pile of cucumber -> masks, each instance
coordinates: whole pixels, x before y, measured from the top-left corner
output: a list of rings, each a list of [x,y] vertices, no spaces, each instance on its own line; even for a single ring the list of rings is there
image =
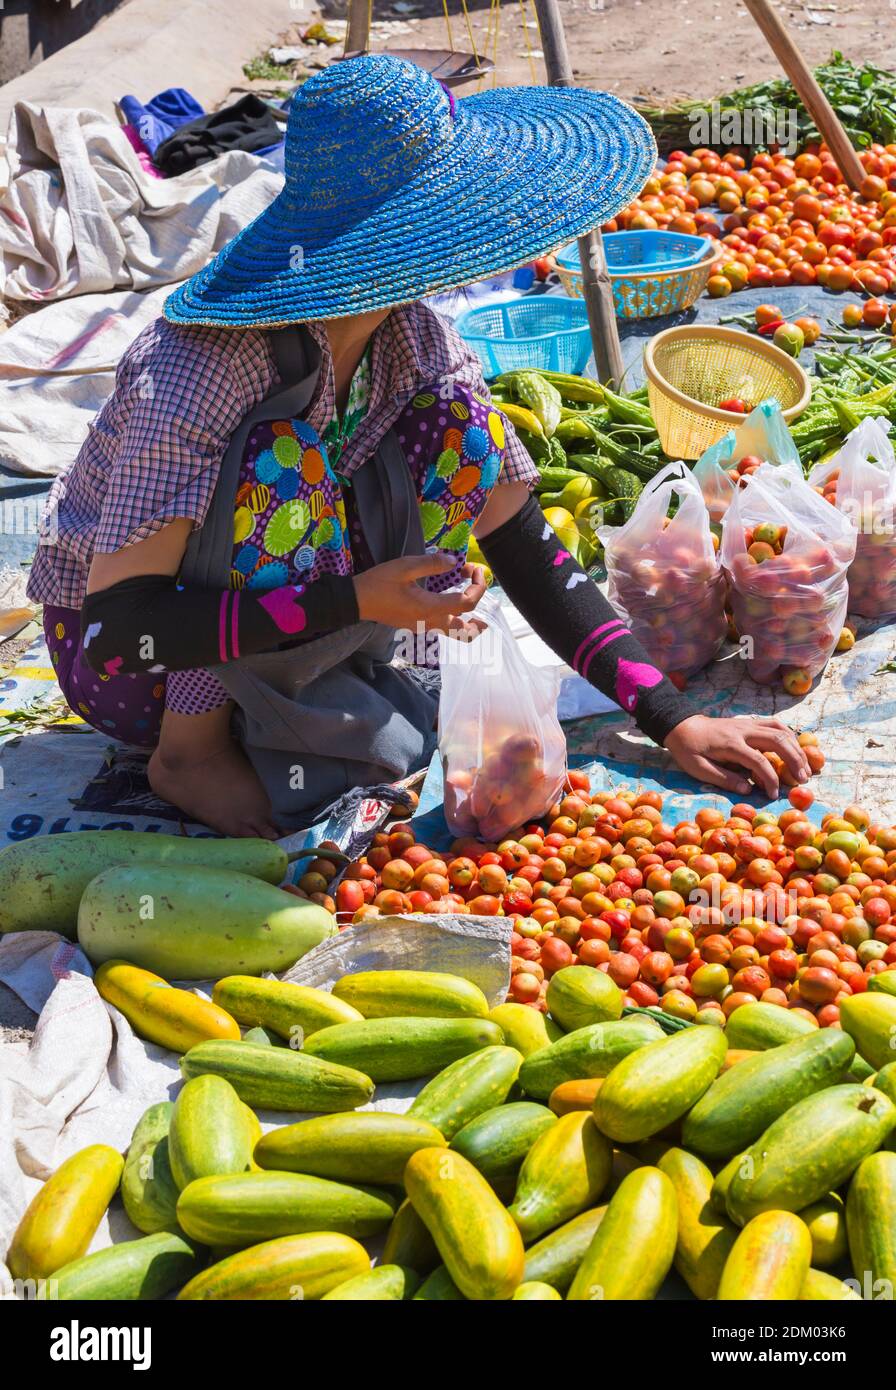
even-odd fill
[[[48,1281],[46,1296],[62,1299],[155,1299],[177,1291],[181,1300],[651,1300],[673,1269],[697,1299],[838,1300],[896,1285],[896,1063],[887,1060],[896,1025],[896,997],[882,992],[854,996],[842,1010],[842,1029],[805,1030],[807,1020],[761,1003],[742,1011],[750,1032],[733,1036],[711,1022],[667,1033],[648,1010],[623,1017],[623,996],[606,974],[576,965],[556,972],[548,988],[547,1015],[517,1002],[490,1008],[477,984],[455,975],[399,970],[348,974],[328,992],[241,973],[218,980],[211,1001],[171,987],[124,960],[104,965],[96,982],[142,1035],[180,1049],[184,1084],[175,1101],[153,1105],[140,1119],[125,1157],[99,1144],[71,1156],[33,1198],[6,1256],[15,1279]],[[105,1210],[118,1192],[139,1238],[86,1254]],[[426,1081],[405,1113],[364,1109],[384,1082]],[[374,1268],[362,1241],[385,1238]]]
[[[541,474],[535,490],[545,514],[575,558],[587,569],[601,559],[601,547],[595,533],[598,526],[620,524],[630,517],[643,486],[669,461],[663,453],[648,405],[646,388],[623,396],[586,377],[522,368],[499,376],[490,386],[492,398],[514,427]]]

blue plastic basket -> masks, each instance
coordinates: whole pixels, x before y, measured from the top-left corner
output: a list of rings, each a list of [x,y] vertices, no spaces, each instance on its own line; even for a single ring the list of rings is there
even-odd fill
[[[602,239],[608,267],[611,274],[620,272],[633,273],[657,270],[679,270],[695,265],[703,258],[710,243],[708,238],[657,230],[645,230],[605,234]],[[576,270],[580,268],[578,243],[566,247],[557,256],[558,261],[565,269]]]
[[[455,326],[462,337],[477,353],[482,361],[486,377],[493,377],[505,371],[527,367],[576,374],[582,374],[591,352],[591,336],[584,302],[552,295],[530,296],[506,303],[472,308],[458,317]]]

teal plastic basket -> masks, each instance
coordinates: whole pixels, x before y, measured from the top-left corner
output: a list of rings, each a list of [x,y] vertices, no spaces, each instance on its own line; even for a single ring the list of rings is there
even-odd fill
[[[455,326],[462,337],[480,356],[487,379],[506,371],[526,367],[576,374],[584,370],[592,349],[590,330],[584,302],[543,294],[499,304],[472,308],[458,317]]]

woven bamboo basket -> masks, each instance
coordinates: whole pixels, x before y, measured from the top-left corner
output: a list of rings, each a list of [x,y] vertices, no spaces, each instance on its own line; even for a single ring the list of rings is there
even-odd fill
[[[809,378],[797,362],[774,345],[740,330],[717,326],[692,325],[667,329],[650,340],[643,354],[650,406],[664,452],[676,459],[694,460],[731,429],[744,421],[743,414],[719,409],[718,402],[737,395],[754,407],[770,397],[778,401],[788,424],[808,406],[811,390]]]

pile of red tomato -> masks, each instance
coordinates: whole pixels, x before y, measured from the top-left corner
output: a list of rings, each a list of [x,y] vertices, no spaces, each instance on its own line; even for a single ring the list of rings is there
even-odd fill
[[[444,857],[417,843],[411,826],[381,833],[366,856],[352,864],[335,892],[342,925],[387,913],[502,914],[513,918],[511,999],[544,1010],[547,982],[555,971],[575,963],[604,970],[625,993],[627,1004],[655,1006],[684,1019],[723,1024],[734,1010],[761,1001],[797,1010],[823,1027],[838,1024],[840,998],[866,990],[869,975],[896,967],[896,827],[874,825],[863,809],[854,805],[814,826],[806,816],[814,796],[806,786],[791,787],[789,808],[780,814],[740,804],[728,813],[707,808],[676,824],[665,821],[662,795],[654,791],[591,794],[585,774],[571,770],[565,798],[550,809],[546,827],[532,823],[495,847],[462,839]],[[800,736],[813,771],[820,771],[825,757],[810,733]]]
[[[858,193],[848,186],[825,145],[810,145],[794,159],[780,153],[756,153],[748,164],[742,153],[720,154],[706,148],[672,152],[664,169],[655,171],[639,197],[605,227],[604,231],[661,229],[713,237],[719,241],[719,257],[708,286],[710,294],[723,295],[742,288],[819,284],[834,291],[857,290],[879,297],[896,287],[896,145],[874,145],[858,155],[867,174]]]

